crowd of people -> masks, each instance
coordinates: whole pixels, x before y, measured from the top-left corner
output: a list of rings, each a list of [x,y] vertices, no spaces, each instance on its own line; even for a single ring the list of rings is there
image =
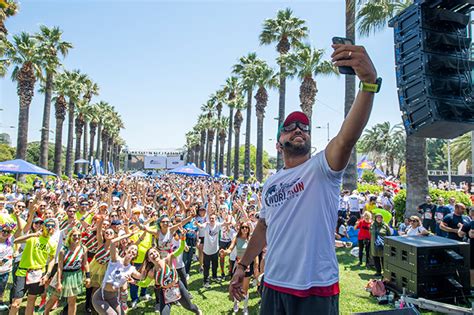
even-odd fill
[[[90,314],[94,310],[100,314],[119,314],[137,306],[140,301],[152,300],[151,291],[155,296],[155,311],[168,315],[172,306],[177,303],[197,315],[201,313],[198,306],[192,303],[192,295],[187,290],[192,261],[197,260],[202,277],[202,287],[207,290],[212,282],[220,282],[231,277],[233,268],[242,256],[258,218],[258,212],[261,207],[261,190],[259,185],[238,185],[230,181],[172,175],[164,175],[157,178],[132,178],[125,175],[64,181],[59,179],[46,181],[36,179],[34,192],[30,194],[14,193],[8,185],[0,197],[0,297],[4,296],[6,285],[11,274],[14,282],[9,296],[0,300],[0,310],[9,310],[10,314],[17,314],[23,299],[27,294],[26,314],[33,314],[37,298],[41,297],[39,308],[47,315],[62,300],[68,302],[64,313],[75,314],[77,297],[85,287],[86,294],[85,311]],[[245,279],[246,296],[243,302],[243,314],[248,312],[248,290],[251,276],[257,281],[263,269],[264,252],[249,267]],[[241,305],[235,299],[234,312],[238,312]]]
[[[364,252],[365,254],[365,266],[370,267],[375,267],[375,276],[381,276],[383,265],[383,251],[384,237],[393,235],[408,236],[422,236],[435,235],[459,241],[467,241],[474,236],[474,207],[467,208],[454,197],[450,197],[446,205],[444,197],[438,197],[437,202],[433,202],[430,196],[426,196],[425,202],[417,207],[418,215],[414,215],[404,218],[403,222],[396,222],[393,197],[394,192],[391,186],[383,186],[383,192],[378,194],[372,194],[368,192],[348,191],[342,191],[339,200],[339,218],[336,230],[336,238],[346,240],[351,239],[350,231],[357,235],[359,265],[363,264]],[[471,249],[474,243],[471,241]],[[470,251],[472,256],[474,250]]]

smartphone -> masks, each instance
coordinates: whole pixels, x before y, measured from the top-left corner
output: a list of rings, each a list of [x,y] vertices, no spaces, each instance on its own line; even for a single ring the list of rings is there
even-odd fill
[[[353,40],[347,38],[339,37],[333,37],[332,40],[333,44],[337,44],[354,45],[354,44]],[[339,73],[349,75],[355,75],[355,72],[352,67],[344,66],[340,66],[342,67],[338,67],[339,71]]]

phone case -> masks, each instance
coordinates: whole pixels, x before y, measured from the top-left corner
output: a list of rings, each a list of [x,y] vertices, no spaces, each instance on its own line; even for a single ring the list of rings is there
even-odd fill
[[[353,45],[354,43],[351,39],[340,37],[334,37],[333,36],[332,41],[334,44],[349,44]],[[355,72],[352,67],[344,66],[340,66],[342,67],[338,67],[339,71],[339,73],[349,75],[355,75]]]

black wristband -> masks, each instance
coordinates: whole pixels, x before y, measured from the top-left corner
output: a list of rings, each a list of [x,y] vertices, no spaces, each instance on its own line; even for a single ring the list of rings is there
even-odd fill
[[[90,272],[85,272],[86,278],[86,279],[90,279]]]

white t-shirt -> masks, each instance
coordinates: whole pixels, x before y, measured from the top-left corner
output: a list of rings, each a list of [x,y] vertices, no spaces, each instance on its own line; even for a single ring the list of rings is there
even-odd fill
[[[0,243],[0,274],[4,274],[12,271],[13,253],[13,237],[9,237],[11,238],[5,243]]]
[[[335,251],[334,240],[334,233],[337,223],[338,198],[342,181],[343,171],[335,171],[331,170],[326,159],[324,151],[318,153],[309,160],[294,168],[281,170],[267,180],[264,187],[262,197],[263,207],[260,213],[260,217],[265,219],[267,227],[266,233],[267,249],[267,255],[265,259],[265,281],[271,285],[298,290],[306,290],[312,287],[333,285],[338,282],[338,264]]]
[[[348,197],[348,203],[350,212],[358,212],[360,211],[359,204],[360,199],[359,195],[353,194]]]
[[[136,271],[136,269],[131,263],[125,266],[118,260],[115,262],[110,261],[107,268],[102,285],[103,287],[108,283],[113,284],[111,285],[116,289],[121,287],[127,282],[128,278],[132,273]]]
[[[419,226],[415,228],[413,228],[410,226],[407,231],[406,234],[406,235],[411,236],[416,236],[420,234],[424,231],[426,231],[426,230],[423,226]]]
[[[185,265],[183,259],[183,254],[182,252],[179,256],[175,257],[175,268],[178,269],[185,267]],[[175,240],[177,239],[173,238],[172,243],[172,250],[173,252],[177,250],[180,246],[180,240]]]
[[[218,252],[219,250],[219,232],[221,231],[222,223],[216,222],[215,223],[213,227],[211,227],[210,223],[207,223],[204,229],[203,228],[204,236],[204,241],[203,252],[207,255],[212,255]]]
[[[170,231],[168,230],[167,234],[162,234],[161,231],[158,231],[159,236],[157,241],[158,245],[158,250],[162,259],[168,256],[172,251],[172,243],[173,237]]]

